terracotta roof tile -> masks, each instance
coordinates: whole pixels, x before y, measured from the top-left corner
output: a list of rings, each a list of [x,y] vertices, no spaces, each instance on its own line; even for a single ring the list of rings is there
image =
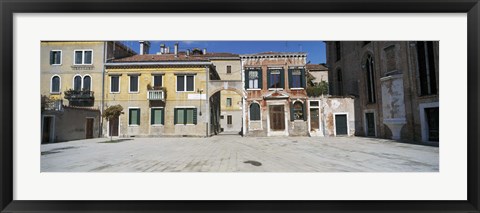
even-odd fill
[[[306,67],[306,69],[311,71],[313,70],[328,71],[328,69],[325,65],[321,64],[307,64]]]
[[[185,52],[179,52],[178,57],[171,53],[169,54],[154,54],[136,55],[129,57],[119,59],[115,59],[110,62],[116,63],[114,62],[155,62],[176,61],[209,61],[211,57],[212,58],[233,57],[239,57],[239,55],[238,54],[228,53],[208,53],[204,55],[196,55],[190,54],[188,57]]]

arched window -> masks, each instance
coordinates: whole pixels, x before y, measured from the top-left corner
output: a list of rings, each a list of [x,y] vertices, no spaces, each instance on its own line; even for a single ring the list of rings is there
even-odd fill
[[[375,86],[374,67],[374,61],[371,55],[368,55],[366,60],[365,63],[366,77],[367,87],[367,91],[368,103],[374,103],[376,102],[375,95]]]
[[[52,76],[51,83],[51,93],[59,93],[60,91],[60,77],[58,76],[54,76],[53,78]]]
[[[343,94],[343,77],[341,69],[338,69],[337,72],[337,85],[338,83],[337,87],[338,91],[337,90],[338,94],[336,94],[342,96]]]
[[[84,76],[83,81],[83,90],[90,91],[91,89],[91,77],[89,76]]]
[[[82,78],[79,76],[75,76],[74,79],[74,90],[76,91],[80,91],[81,89]]]
[[[250,120],[252,121],[256,121],[260,120],[260,107],[258,103],[252,103],[250,106]]]
[[[420,83],[420,96],[427,95],[437,94],[436,70],[435,66],[436,64],[435,60],[436,58],[434,52],[434,43],[431,41],[416,41],[417,51],[418,65],[419,73],[419,77],[418,79]]]
[[[304,109],[303,105],[300,101],[296,101],[293,105],[293,110],[294,120],[304,120],[305,116],[304,118]]]

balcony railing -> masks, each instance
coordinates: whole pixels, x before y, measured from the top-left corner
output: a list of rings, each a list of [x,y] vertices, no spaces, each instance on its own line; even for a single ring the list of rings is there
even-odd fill
[[[165,94],[164,90],[148,90],[147,95],[147,99],[150,100],[164,100],[165,98]]]
[[[85,90],[68,90],[64,92],[64,98],[68,100],[69,100],[69,105],[72,106],[93,106],[94,98],[94,93],[93,91]]]

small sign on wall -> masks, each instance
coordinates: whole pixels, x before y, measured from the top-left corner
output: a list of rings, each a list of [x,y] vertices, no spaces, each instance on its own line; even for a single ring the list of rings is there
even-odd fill
[[[203,100],[206,100],[206,94],[188,94],[188,100],[201,100],[199,99]]]

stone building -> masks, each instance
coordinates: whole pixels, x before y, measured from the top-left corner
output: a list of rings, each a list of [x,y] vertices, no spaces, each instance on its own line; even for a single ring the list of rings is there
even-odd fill
[[[242,109],[243,103],[242,94],[237,90],[218,88],[223,90],[220,91],[221,102],[220,117],[220,122],[221,132],[229,134],[239,134],[242,129],[243,116]],[[215,67],[218,74],[222,82],[232,82],[242,83],[242,67],[240,58],[238,54],[226,53],[208,53],[206,49],[202,50],[204,57],[208,57]]]
[[[323,81],[328,82],[328,69],[326,66],[326,64],[307,64],[306,67],[307,73],[313,77],[312,80],[313,83],[317,84]]]
[[[308,136],[307,110],[308,106],[306,88],[305,66],[306,62],[306,53],[300,52],[266,52],[264,53],[240,55],[242,63],[246,95],[246,100],[244,110],[244,132],[246,136]]]
[[[220,132],[220,91],[215,87],[211,87],[210,81],[221,79],[211,58],[217,60],[217,67],[222,62],[227,61],[231,54],[215,53],[207,53],[203,51],[180,51],[177,43],[172,53],[163,44],[158,54],[150,54],[146,51],[141,51],[140,55],[111,60],[106,65],[105,100],[109,106],[120,104],[124,109],[124,113],[119,118],[108,121],[104,127],[104,135],[126,137],[193,136],[209,136]],[[145,46],[146,42],[141,42],[141,46]],[[227,60],[221,60],[223,56]]]
[[[330,92],[334,95],[355,97],[355,122],[356,134],[361,136],[387,138],[406,141],[439,142],[439,71],[439,41],[327,41],[327,61],[329,72]]]
[[[42,115],[42,140],[53,132],[59,134],[64,132],[61,128],[68,128],[63,125],[56,125],[60,123],[57,119],[69,117],[74,118],[79,127],[75,129],[79,133],[80,127],[88,130],[81,130],[87,133],[80,137],[72,137],[76,139],[99,137],[101,134],[101,128],[96,128],[101,126],[102,119],[98,116],[78,117],[78,115],[69,115],[69,113],[77,113],[78,109],[61,110],[61,116],[59,115],[60,110],[64,105],[77,108],[80,107],[102,110],[103,102],[103,78],[105,61],[114,58],[120,58],[136,54],[135,52],[119,42],[109,41],[41,41],[41,62],[40,66],[41,80],[41,87],[40,92],[43,100],[47,99],[54,102],[55,107],[46,109],[42,107],[43,112],[50,112],[59,116],[46,116]],[[53,142],[67,138],[60,135],[51,135],[50,139],[44,139],[50,142]],[[93,127],[94,134],[90,134]],[[55,125],[44,125],[50,123]]]

